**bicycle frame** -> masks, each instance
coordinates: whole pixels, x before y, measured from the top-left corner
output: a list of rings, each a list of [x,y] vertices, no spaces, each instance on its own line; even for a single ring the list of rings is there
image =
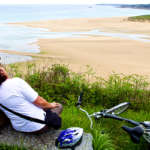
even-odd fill
[[[81,104],[83,93],[79,95],[77,106],[81,111],[85,113],[90,121],[90,128],[93,129],[93,124],[92,117],[97,118],[95,119],[106,118],[111,118],[116,120],[123,121],[127,122],[135,126],[134,128],[130,128],[126,126],[121,127],[127,132],[128,132],[133,142],[138,143],[140,142],[140,137],[143,136],[145,140],[149,143],[150,143],[150,123],[149,121],[139,122],[129,119],[118,116],[114,113],[113,115],[113,109],[117,108],[117,106],[119,107],[118,108],[122,105],[120,104],[118,105],[114,107],[110,109],[97,112],[95,112],[91,114],[90,115],[87,111],[80,107],[81,105]],[[112,113],[110,113],[111,111],[112,111]],[[121,112],[123,112],[122,110]]]
[[[128,119],[112,114],[108,114],[108,113],[104,111],[96,112],[92,114],[89,114],[86,110],[82,109],[79,105],[78,107],[83,113],[84,111],[91,123],[90,126],[91,129],[93,129],[93,124],[92,117],[97,118],[95,119],[104,118],[110,118],[121,121],[125,121],[132,124],[132,125],[139,126],[140,124],[140,123],[133,120]]]

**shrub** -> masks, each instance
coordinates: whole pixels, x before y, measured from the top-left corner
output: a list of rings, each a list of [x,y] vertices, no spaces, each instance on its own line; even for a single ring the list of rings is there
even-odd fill
[[[150,95],[150,91],[148,90],[149,84],[144,76],[136,75],[137,74],[128,75],[112,73],[107,80],[100,77],[94,78],[94,73],[90,70],[82,74],[76,73],[70,71],[67,65],[54,64],[54,65],[43,68],[41,70],[37,70],[35,65],[30,64],[27,68],[28,68],[27,74],[24,77],[27,82],[42,96],[49,101],[53,101],[54,100],[68,105],[75,104],[82,90],[84,92],[83,101],[84,105],[89,103],[95,105],[100,104],[108,108],[118,104],[119,102],[127,101],[131,102],[133,110],[137,110],[142,109],[149,110],[150,102],[149,103]],[[17,76],[22,73],[17,72],[17,67],[11,66],[13,71],[15,67],[15,72]],[[93,76],[93,81],[91,76]]]

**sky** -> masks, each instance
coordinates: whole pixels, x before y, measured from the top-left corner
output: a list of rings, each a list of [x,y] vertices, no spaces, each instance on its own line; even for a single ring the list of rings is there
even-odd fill
[[[0,0],[0,4],[108,4],[113,3],[118,4],[116,3],[121,4],[119,3],[124,4],[150,4],[150,0]]]

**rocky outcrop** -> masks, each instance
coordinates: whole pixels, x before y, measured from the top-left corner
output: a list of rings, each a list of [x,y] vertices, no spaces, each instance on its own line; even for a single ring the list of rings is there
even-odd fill
[[[25,133],[21,133],[14,130],[9,126],[0,131],[0,143],[4,143],[8,145],[14,145],[23,146],[27,148],[29,150],[58,150],[57,146],[56,148],[55,145],[55,140],[58,136],[61,131],[59,130],[51,130],[46,133],[45,133],[38,135],[29,134]],[[81,144],[77,146],[76,146],[75,150],[93,150],[92,145],[92,138],[91,134],[85,133],[84,133]],[[69,148],[65,150],[70,150]]]

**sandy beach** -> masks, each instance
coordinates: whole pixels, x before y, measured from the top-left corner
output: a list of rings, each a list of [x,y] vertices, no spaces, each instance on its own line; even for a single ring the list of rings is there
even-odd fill
[[[37,43],[40,47],[41,53],[35,55],[34,53],[34,57],[38,56],[45,57],[57,57],[62,57],[61,63],[69,64],[72,70],[77,71],[82,71],[82,68],[86,66],[86,65],[90,65],[98,75],[107,76],[113,71],[117,73],[132,74],[134,73],[139,74],[150,76],[150,42],[145,42],[128,39],[116,37],[101,36],[95,35],[87,35],[86,37],[72,38],[43,39],[39,39]],[[105,18],[87,19],[83,18],[79,19],[50,20],[46,21],[28,22],[20,23],[12,23],[18,25],[23,25],[36,28],[45,28],[52,32],[75,32],[82,31],[99,30],[104,32],[119,33],[139,34],[150,35],[150,22],[132,22],[127,20],[127,17],[123,17],[119,18]],[[26,55],[33,55],[33,54],[23,54]]]

